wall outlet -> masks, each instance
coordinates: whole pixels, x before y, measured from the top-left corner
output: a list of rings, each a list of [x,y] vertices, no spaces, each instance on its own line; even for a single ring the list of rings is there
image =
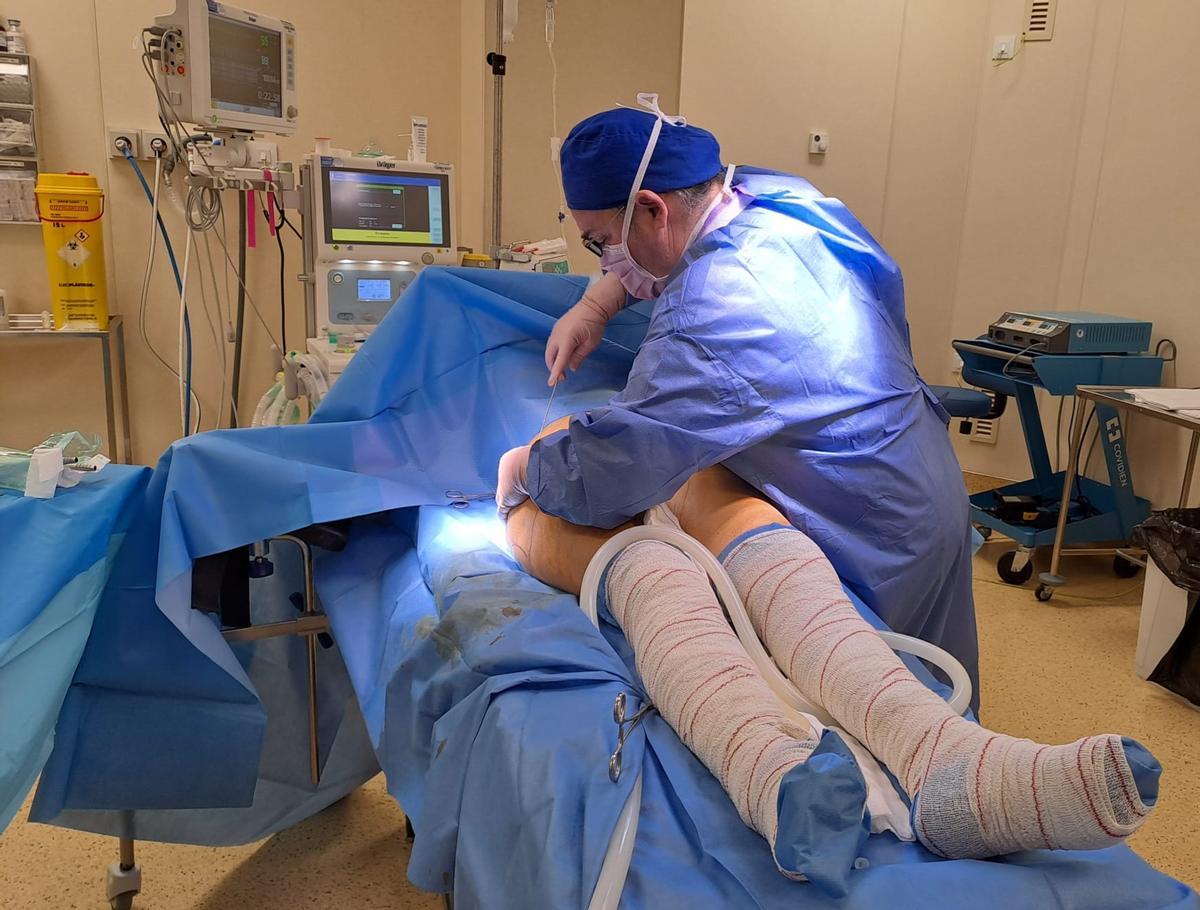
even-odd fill
[[[827,153],[829,145],[829,134],[825,131],[814,131],[809,133],[809,146],[808,151],[810,155],[823,155]]]
[[[135,129],[115,128],[109,127],[107,131],[107,151],[110,158],[123,158],[122,143],[127,146],[135,159],[141,157],[140,140],[140,131]]]
[[[165,157],[170,147],[167,135],[160,130],[150,130],[142,129],[140,133],[140,141],[142,156],[148,159],[153,159],[157,157]]]
[[[1017,44],[1017,35],[1004,35],[1002,36],[997,36],[994,40],[992,59],[997,61],[1010,60],[1014,58],[1016,54]]]

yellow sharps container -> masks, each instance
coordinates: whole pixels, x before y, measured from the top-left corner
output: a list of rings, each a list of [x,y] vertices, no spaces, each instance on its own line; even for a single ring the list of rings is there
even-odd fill
[[[41,222],[53,305],[54,328],[61,330],[108,329],[108,309],[102,219],[104,212],[104,194],[95,177],[81,173],[40,173],[36,187],[37,208]]]

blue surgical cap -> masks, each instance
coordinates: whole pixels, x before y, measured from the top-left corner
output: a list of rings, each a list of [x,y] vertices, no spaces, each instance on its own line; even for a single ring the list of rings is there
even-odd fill
[[[560,150],[560,163],[567,206],[575,210],[602,210],[625,205],[657,116],[642,109],[618,108],[596,114],[582,121],[572,129]],[[695,126],[674,126],[664,122],[641,188],[661,193],[693,186],[713,177],[722,170],[719,145],[712,133]]]

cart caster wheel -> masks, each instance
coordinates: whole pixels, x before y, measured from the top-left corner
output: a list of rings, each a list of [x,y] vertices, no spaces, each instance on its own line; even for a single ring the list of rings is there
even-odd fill
[[[1054,592],[1053,588],[1043,584],[1044,585],[1039,585],[1035,592],[1036,599],[1041,602],[1048,602],[1053,596]]]
[[[1141,567],[1119,555],[1114,555],[1113,560],[1113,571],[1116,576],[1123,579],[1130,579],[1137,576]]]
[[[130,894],[124,894],[110,900],[110,905],[113,910],[132,910],[133,905],[134,895]]]
[[[1019,569],[1014,569],[1013,565],[1017,555],[1017,551],[1010,551],[1001,555],[997,563],[997,572],[1002,581],[1012,585],[1022,585],[1032,577],[1034,567],[1031,558]]]

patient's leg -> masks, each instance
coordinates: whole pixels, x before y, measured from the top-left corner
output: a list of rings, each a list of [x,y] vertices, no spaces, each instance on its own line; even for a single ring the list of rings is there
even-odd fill
[[[809,699],[819,704],[893,770],[917,805],[914,814],[918,836],[927,847],[949,857],[987,857],[1033,848],[1091,849],[1106,846],[1128,836],[1142,824],[1157,796],[1158,764],[1140,744],[1113,735],[1088,737],[1066,746],[1046,746],[994,733],[952,714],[945,702],[916,679],[851,606],[834,571],[820,549],[732,474],[709,471],[695,476],[670,504],[684,530],[721,554],[759,635],[779,666]]]
[[[791,527],[778,527],[748,536],[731,547],[723,560],[762,639],[781,669],[807,697],[824,706],[836,720],[890,767],[914,801],[914,827],[921,841],[933,851],[948,857],[988,857],[1033,848],[1092,849],[1107,846],[1129,835],[1141,825],[1157,797],[1158,764],[1140,744],[1112,735],[1087,737],[1065,746],[1047,746],[991,732],[952,713],[943,700],[920,683],[852,608],[828,560],[809,538]]]
[[[609,567],[605,583],[608,607],[633,648],[639,673],[658,711],[726,789],[743,821],[771,843],[778,868],[790,877],[841,879],[854,861],[865,833],[862,822],[866,791],[860,772],[835,736],[819,745],[804,719],[787,711],[758,673],[728,623],[705,575],[677,548],[655,541],[642,541],[625,548]],[[810,773],[804,765],[818,747],[826,759]]]
[[[762,640],[780,667],[808,698],[821,705],[892,769],[915,802],[916,831],[928,848],[947,856],[989,856],[1038,847],[1084,849],[1105,846],[1131,834],[1143,821],[1157,797],[1158,764],[1138,743],[1115,736],[1088,737],[1066,746],[1044,746],[991,732],[953,715],[943,701],[917,680],[856,613],[824,555],[805,535],[788,527],[782,515],[728,471],[718,468],[696,474],[669,503],[685,531],[723,558]],[[558,586],[577,592],[587,562],[609,533],[583,529],[541,514],[528,502],[529,511],[516,526],[530,561],[522,564],[540,578],[538,564],[558,570]]]
[[[676,548],[648,540],[625,548],[607,569],[605,587],[607,604],[633,649],[640,677],[659,712],[726,789],[744,822],[769,841],[779,869],[791,877],[805,876],[836,889],[856,856],[865,830],[862,821],[867,789],[859,771],[837,736],[818,741],[802,718],[788,711],[761,678],[725,618],[706,575]],[[536,578],[577,594],[588,563],[602,544],[621,529],[605,531],[577,526],[540,512],[530,501],[508,513],[507,533],[517,559]],[[724,504],[719,520],[700,528],[702,542],[712,545],[713,535],[739,511],[755,503]],[[805,764],[815,750],[825,757],[810,774]]]

